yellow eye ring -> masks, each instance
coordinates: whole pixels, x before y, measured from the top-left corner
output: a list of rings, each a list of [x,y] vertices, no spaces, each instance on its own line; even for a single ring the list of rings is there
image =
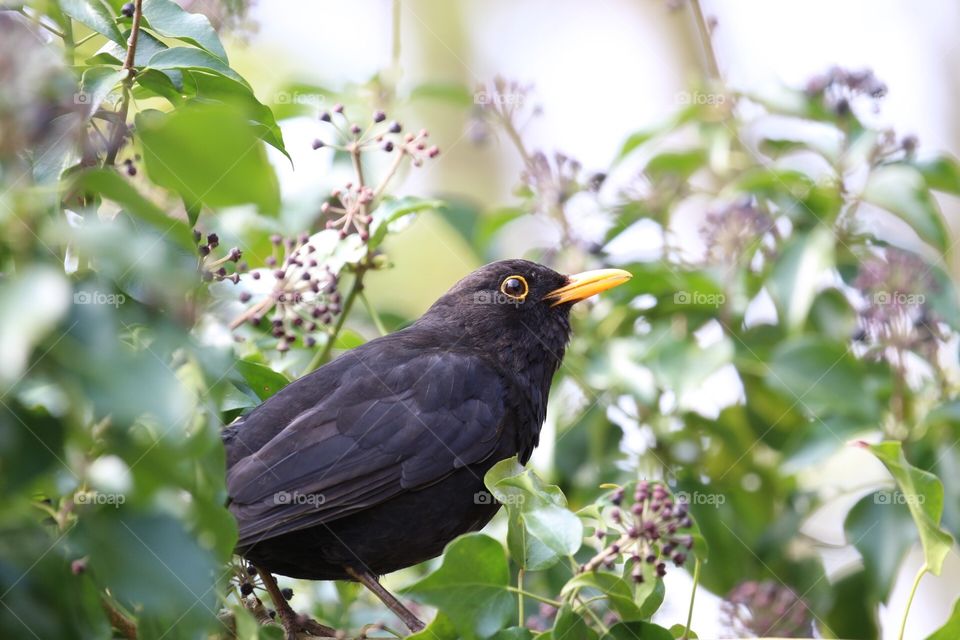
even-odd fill
[[[502,281],[499,291],[512,300],[522,302],[528,294],[529,288],[527,281],[522,275],[510,275]]]

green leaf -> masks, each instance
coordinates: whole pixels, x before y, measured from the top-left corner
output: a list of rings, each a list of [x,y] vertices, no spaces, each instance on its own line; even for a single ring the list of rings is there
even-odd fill
[[[915,230],[919,237],[942,253],[946,252],[948,244],[948,236],[942,216],[936,203],[929,192],[923,176],[919,171],[906,165],[898,164],[878,168],[871,174],[862,196],[865,201],[883,208],[900,217]]]
[[[561,559],[576,552],[581,546],[583,534],[582,521],[567,507],[565,498],[559,487],[543,483],[531,470],[525,469],[514,457],[499,462],[488,471],[484,479],[486,485],[495,498],[507,507],[509,523],[508,544],[513,560],[527,570],[542,570],[554,565]]]
[[[946,623],[933,633],[926,638],[926,640],[955,640],[960,637],[960,598],[955,603],[952,613]]]
[[[144,67],[155,54],[168,49],[166,45],[148,32],[140,30],[134,58],[134,66],[138,68]],[[126,53],[125,45],[126,39],[129,35],[129,29],[124,33],[124,40],[122,44],[111,42],[106,43],[87,63],[94,64],[112,64],[121,65],[124,61]]]
[[[778,391],[792,403],[796,403],[808,416],[822,419],[831,415],[844,415],[861,418],[868,421],[879,419],[881,412],[880,394],[883,381],[881,376],[872,377],[867,364],[855,358],[844,345],[831,342],[821,337],[804,337],[784,342],[775,349],[767,366],[766,384]]]
[[[916,532],[909,511],[899,498],[903,495],[884,491],[872,493],[864,497],[848,512],[844,524],[847,541],[855,546],[862,558],[867,577],[866,583],[870,585],[867,595],[873,603],[886,602],[904,556],[916,539]]]
[[[223,60],[206,51],[190,47],[173,47],[155,53],[146,65],[150,68],[159,70],[186,69],[194,69],[212,71],[231,78],[245,85],[247,84],[245,80],[228,66]]]
[[[948,155],[938,155],[933,157],[914,162],[913,166],[921,173],[927,185],[931,189],[956,195],[960,195],[960,164],[955,157]]]
[[[565,584],[561,592],[563,598],[572,598],[572,593],[585,589],[597,592],[605,597],[612,609],[616,611],[621,620],[640,620],[645,617],[635,602],[631,583],[619,575],[613,573],[601,571],[593,571],[577,574]]]
[[[59,0],[59,4],[64,13],[100,34],[105,36],[112,41],[122,46],[126,44],[125,39],[114,21],[114,16],[105,4],[99,0]]]
[[[29,359],[34,347],[57,326],[70,307],[70,286],[61,270],[38,263],[0,280],[0,352],[3,356],[0,360],[0,389],[6,390],[8,385],[16,384],[27,370]],[[0,393],[0,399],[6,394]]]
[[[528,629],[521,627],[510,627],[499,632],[492,637],[492,640],[533,640],[534,638],[533,632]]]
[[[169,216],[153,203],[145,198],[127,181],[113,171],[101,169],[95,169],[78,175],[76,179],[77,186],[97,194],[122,206],[130,214],[148,223],[173,240],[183,248],[193,252],[196,246],[189,227],[181,220]]]
[[[30,410],[15,399],[4,399],[0,406],[0,490],[6,493],[11,493],[28,485],[31,481],[59,463],[61,459],[65,433],[64,425],[41,408]]]
[[[487,638],[505,627],[514,614],[516,603],[513,594],[509,592],[510,578],[506,555],[500,543],[488,536],[477,532],[459,537],[449,544],[445,550],[441,566],[435,571],[408,588],[409,592],[415,594],[423,601],[436,607],[450,618],[463,638],[470,640],[477,638]]]
[[[569,603],[565,603],[558,611],[552,633],[552,638],[556,640],[560,640],[576,638],[578,640],[596,640],[599,636],[587,623],[582,615]]]
[[[653,157],[646,165],[645,172],[653,179],[662,179],[668,175],[680,180],[685,180],[704,165],[707,160],[707,151],[697,148],[678,152],[664,152]]]
[[[179,39],[201,47],[226,62],[227,55],[219,38],[205,15],[198,13],[189,13],[170,0],[143,0],[143,15],[148,23],[148,27],[162,36]]]
[[[371,214],[372,220],[369,227],[370,237],[367,244],[372,250],[380,245],[388,233],[399,231],[409,221],[407,217],[425,210],[434,209],[444,206],[441,201],[433,200],[427,200],[411,196],[385,199]]]
[[[227,103],[243,112],[255,124],[254,129],[259,137],[289,157],[286,151],[281,131],[270,108],[263,104],[257,99],[249,86],[231,78],[217,73],[195,70],[185,70],[183,79],[185,87],[196,98],[205,102],[215,101]]]
[[[438,612],[432,621],[426,628],[419,632],[408,636],[406,640],[459,640],[457,629],[449,617],[442,612]]]
[[[355,348],[365,343],[366,341],[360,334],[355,331],[344,328],[338,333],[334,347],[341,350],[347,350]]]
[[[691,629],[688,633],[686,626],[682,624],[675,624],[670,627],[669,631],[675,640],[684,637],[685,632],[687,640],[697,640],[698,638],[697,634]]]
[[[282,374],[263,364],[244,359],[236,362],[235,367],[245,381],[261,401],[265,401],[286,386],[290,381]]]
[[[648,622],[632,621],[634,622],[622,622],[615,625],[603,636],[602,640],[674,640],[673,634],[668,630],[658,625]]]
[[[791,331],[796,331],[802,328],[816,296],[818,286],[822,280],[824,274],[834,266],[834,237],[832,231],[825,226],[819,225],[807,233],[799,233],[791,238],[783,250],[780,258],[775,264],[768,285],[770,294],[777,306],[781,322]]]
[[[280,207],[279,186],[273,169],[267,159],[264,147],[244,115],[236,109],[225,105],[196,105],[181,108],[169,115],[153,111],[138,113],[136,124],[142,143],[144,161],[148,175],[154,183],[179,193],[189,202],[203,202],[212,207],[254,204],[264,213],[275,215]]]
[[[96,66],[84,71],[81,81],[81,93],[88,118],[92,117],[104,100],[125,76],[126,72],[103,66]]]
[[[158,96],[167,99],[172,105],[177,106],[183,102],[183,97],[170,74],[180,74],[176,71],[165,72],[153,69],[144,69],[135,76],[135,89],[139,90],[134,94],[136,98],[144,97],[143,92],[149,92],[147,97]]]
[[[903,496],[919,533],[927,566],[934,575],[939,575],[945,558],[953,545],[953,537],[939,526],[943,510],[943,484],[934,474],[912,466],[906,459],[900,442],[887,441],[872,445],[865,445],[886,467],[894,478]]]

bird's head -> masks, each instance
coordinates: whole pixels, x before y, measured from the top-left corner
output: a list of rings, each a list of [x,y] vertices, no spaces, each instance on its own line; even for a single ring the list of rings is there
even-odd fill
[[[564,275],[542,265],[521,258],[494,262],[477,269],[459,281],[429,309],[421,321],[435,326],[440,325],[462,334],[472,347],[488,346],[502,357],[522,362],[525,358],[545,358],[558,364],[570,335],[569,312],[573,304],[630,280],[631,274],[620,269],[603,269],[572,275]]]

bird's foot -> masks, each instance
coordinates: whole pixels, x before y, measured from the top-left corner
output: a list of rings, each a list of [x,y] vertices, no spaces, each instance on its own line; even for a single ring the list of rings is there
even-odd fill
[[[285,640],[298,640],[304,634],[319,637],[337,637],[337,630],[322,624],[303,614],[298,614],[292,609],[283,596],[272,574],[257,566],[257,570],[265,587],[271,598],[283,629]]]

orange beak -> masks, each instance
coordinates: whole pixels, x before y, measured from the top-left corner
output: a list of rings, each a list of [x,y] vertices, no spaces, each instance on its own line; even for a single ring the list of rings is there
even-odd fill
[[[569,276],[567,284],[550,292],[545,296],[545,300],[553,300],[552,306],[568,303],[574,303],[627,282],[633,276],[629,272],[619,269],[602,269],[588,271]]]

